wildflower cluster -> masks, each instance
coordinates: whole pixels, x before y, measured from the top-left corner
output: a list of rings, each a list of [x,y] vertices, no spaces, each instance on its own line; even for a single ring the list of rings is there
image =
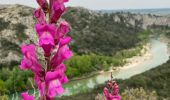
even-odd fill
[[[65,74],[66,70],[66,67],[63,62],[73,56],[72,52],[69,48],[68,44],[71,40],[71,37],[65,35],[70,31],[70,25],[65,21],[58,21],[64,12],[65,12],[66,8],[64,4],[66,2],[68,2],[68,0],[48,0],[50,1],[42,0],[37,0],[38,5],[39,3],[39,8],[35,10],[34,15],[38,21],[36,25],[35,24],[35,29],[39,38],[39,46],[43,49],[45,61],[45,66],[42,66],[38,60],[37,54],[36,51],[36,46],[33,44],[26,45],[22,45],[21,50],[24,56],[21,62],[20,69],[25,70],[31,70],[34,74],[34,79],[39,91],[40,95],[40,100],[52,100],[57,96],[63,94],[64,90],[62,86],[62,84],[64,84],[68,82],[68,78]],[[34,100],[34,98],[32,95],[28,95],[28,92],[24,92],[26,93],[22,93],[22,96],[23,100]]]
[[[104,93],[106,100],[121,100],[121,96],[119,94],[119,85],[116,83],[117,82],[112,79],[112,73],[111,75],[111,81],[110,79],[107,83],[107,85],[104,89]]]

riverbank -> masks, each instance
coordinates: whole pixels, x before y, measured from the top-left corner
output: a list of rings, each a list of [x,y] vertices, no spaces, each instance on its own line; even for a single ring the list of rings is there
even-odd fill
[[[94,76],[97,75],[104,73],[118,71],[118,70],[122,70],[134,67],[149,59],[151,59],[152,55],[150,51],[151,47],[150,43],[145,43],[147,44],[143,45],[142,49],[138,55],[134,56],[131,58],[124,59],[124,60],[126,63],[122,66],[114,66],[110,67],[110,70],[108,71],[100,70],[102,71],[97,71],[90,73],[87,74],[80,77],[75,77],[70,80],[71,81],[75,81],[89,78]]]
[[[133,57],[131,58],[126,59],[126,61],[127,63],[123,66],[118,67],[119,70],[122,70],[134,67],[138,65],[147,60],[152,59],[150,58],[154,55],[151,54],[151,46],[148,42],[145,46],[144,44],[142,51],[141,49],[141,54]]]
[[[158,100],[170,100],[170,88],[168,84],[170,83],[169,75],[170,73],[170,60],[167,61],[167,62],[161,65],[156,68],[151,69],[145,72],[134,76],[128,79],[122,80],[117,80],[118,85],[119,83],[120,89],[120,93],[123,99],[125,95],[126,96],[124,91],[128,89],[128,90],[131,93],[133,93],[130,89],[140,88],[143,87],[145,91],[149,92],[144,94],[142,93],[141,92],[142,96],[144,95],[148,95],[153,91],[154,95],[151,95],[148,97],[153,96],[157,96],[159,98]],[[92,90],[88,92],[84,93],[83,92],[72,96],[63,96],[60,98],[57,99],[60,100],[100,100],[94,97],[98,96],[98,94],[102,94],[105,86],[105,84],[102,84],[98,85]],[[135,96],[134,94],[129,94],[129,92],[127,96]],[[149,100],[156,100],[158,99],[146,99]],[[102,95],[99,96],[102,98]],[[124,99],[122,100],[126,100],[128,99]],[[138,92],[137,92],[138,94],[140,93]],[[139,95],[137,96],[138,98],[139,96]],[[103,98],[102,100],[104,100]],[[166,84],[168,85],[165,85]]]

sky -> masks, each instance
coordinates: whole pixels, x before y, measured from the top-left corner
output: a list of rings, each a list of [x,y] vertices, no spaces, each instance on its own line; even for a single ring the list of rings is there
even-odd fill
[[[67,4],[66,2],[66,6],[79,6],[87,8],[94,10],[99,10],[104,9],[109,10],[116,9],[114,10],[119,9],[140,9],[161,8],[170,8],[170,0],[70,0]],[[30,6],[36,8],[38,6],[36,2],[36,0],[0,0],[0,4],[20,4]]]

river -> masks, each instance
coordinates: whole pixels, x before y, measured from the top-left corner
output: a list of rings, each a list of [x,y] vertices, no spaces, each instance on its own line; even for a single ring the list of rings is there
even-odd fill
[[[158,37],[158,39],[156,39],[155,38],[150,40],[151,48],[149,52],[151,53],[152,57],[150,59],[143,61],[139,64],[135,66],[124,69],[118,70],[113,71],[113,74],[114,78],[125,79],[129,78],[134,75],[139,74],[153,68],[157,67],[157,66],[162,64],[166,62],[169,58],[168,48],[168,44],[160,41]],[[110,79],[110,72],[103,72],[103,73],[96,75],[93,76],[89,78],[74,81],[70,81],[68,84],[64,85],[65,91],[64,95],[72,95],[80,92],[84,92],[94,88],[96,85],[101,84]],[[10,98],[15,98],[15,100],[17,100],[18,97],[20,97],[20,93],[18,93],[10,96]],[[31,93],[33,93],[33,90],[30,90]],[[38,95],[38,93],[36,90],[36,95]]]
[[[126,79],[137,74],[139,74],[153,68],[166,62],[169,58],[167,43],[161,42],[158,37],[158,39],[152,39],[150,40],[151,46],[150,52],[152,56],[151,58],[145,61],[144,61],[138,65],[134,66],[130,68],[123,69],[121,70],[113,71],[113,74],[114,78]],[[64,86],[66,90],[65,94],[63,95],[70,95],[75,94],[80,92],[89,90],[95,87],[96,85],[101,84],[110,79],[110,72],[105,72],[100,74],[99,74],[92,77],[80,80],[72,81],[65,85]]]

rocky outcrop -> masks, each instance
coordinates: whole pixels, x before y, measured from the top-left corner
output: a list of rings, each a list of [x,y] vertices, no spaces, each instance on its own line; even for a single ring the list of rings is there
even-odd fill
[[[20,45],[32,42],[36,43],[37,39],[37,37],[34,30],[35,19],[33,17],[33,13],[34,9],[29,7],[18,5],[5,5],[0,7],[0,59],[1,57],[0,62],[1,66],[5,64],[10,65],[18,62],[21,60]]]

